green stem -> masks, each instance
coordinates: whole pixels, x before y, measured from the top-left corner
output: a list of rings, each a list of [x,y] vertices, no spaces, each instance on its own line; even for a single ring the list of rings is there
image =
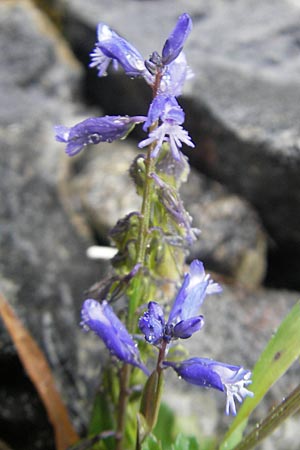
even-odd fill
[[[143,191],[141,211],[139,229],[137,241],[137,255],[136,264],[140,264],[144,268],[146,264],[146,256],[148,236],[151,217],[151,204],[153,196],[154,183],[151,174],[155,169],[155,158],[150,157],[155,143],[148,147],[145,163],[146,170]],[[118,413],[117,438],[116,450],[123,450],[123,445],[126,423],[126,409],[128,401],[128,396],[130,381],[131,367],[128,365],[124,365],[120,379],[120,389]],[[141,300],[140,297],[138,284],[141,281],[140,276],[144,276],[140,273],[134,279],[132,283],[132,294],[129,301],[127,320],[127,328],[130,334],[136,332],[136,312]],[[157,96],[162,74],[158,72],[153,88],[153,97]],[[154,130],[158,125],[157,121],[150,127],[150,131]]]
[[[151,216],[151,205],[153,198],[154,183],[151,175],[155,170],[156,159],[152,157],[152,152],[156,144],[155,142],[148,147],[145,162],[145,180],[143,188],[142,202],[139,227],[137,242],[137,253],[136,264],[140,264],[142,268],[146,266],[146,255],[148,238]],[[133,288],[133,294],[130,299],[129,304],[127,320],[127,328],[130,333],[135,333],[135,315],[140,302],[140,299],[136,292],[139,290],[137,285],[135,290]],[[162,73],[158,70],[152,89],[154,99],[157,96],[161,80]],[[154,130],[158,127],[158,120],[150,126],[149,131],[150,132]],[[139,283],[139,278],[137,275],[136,279]]]
[[[145,266],[148,235],[151,216],[151,204],[153,185],[153,181],[150,175],[155,170],[155,160],[151,156],[152,146],[148,150],[146,161],[146,170],[141,211],[140,224],[138,238],[137,259],[136,263]],[[120,377],[120,389],[117,424],[117,433],[116,450],[122,450],[124,445],[124,435],[126,424],[126,409],[128,401],[128,394],[130,382],[131,367],[128,365],[124,365]],[[141,282],[140,276],[143,274],[138,274],[132,281],[132,295],[131,295],[128,309],[127,324],[127,328],[130,333],[134,333],[136,328],[136,317],[135,315],[140,302],[140,293],[137,285]]]
[[[275,408],[271,412],[267,417],[246,436],[243,439],[233,450],[249,450],[256,447],[260,441],[261,441],[270,434],[285,420],[290,416],[296,413],[300,408],[300,384],[286,399]]]
[[[120,389],[118,407],[117,429],[116,432],[116,445],[115,450],[123,450],[124,446],[124,434],[126,422],[126,410],[128,402],[129,390],[128,390],[130,378],[131,370],[131,366],[125,363],[121,370],[120,377]]]
[[[147,241],[150,221],[151,209],[151,204],[153,185],[153,180],[151,176],[155,168],[155,159],[151,157],[152,146],[148,148],[147,156],[145,161],[146,171],[145,176],[145,180],[141,210],[140,225],[138,239],[137,260],[137,264],[145,265],[145,257],[147,246]]]

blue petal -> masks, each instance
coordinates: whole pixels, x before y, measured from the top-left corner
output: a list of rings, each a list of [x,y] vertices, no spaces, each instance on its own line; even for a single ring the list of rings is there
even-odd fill
[[[183,281],[182,285],[177,295],[172,308],[169,315],[168,324],[182,320],[181,316],[182,314],[182,310],[184,305],[184,301],[186,297],[186,289],[189,283],[190,278],[190,274],[186,274]]]
[[[96,43],[94,50],[90,53],[91,61],[89,65],[90,68],[96,67],[98,70],[98,76],[101,77],[106,75],[107,74],[107,70],[111,62],[113,62],[114,68],[117,69],[118,65],[117,61],[111,60],[113,59],[109,57],[104,54]]]
[[[192,358],[178,363],[165,361],[162,365],[172,367],[176,371],[179,376],[189,383],[200,386],[212,388],[222,391],[224,391],[224,389],[220,376],[210,368],[205,359],[197,358]]]
[[[203,316],[198,316],[196,317],[192,317],[186,320],[183,320],[176,324],[173,330],[173,337],[176,338],[186,339],[190,337],[196,332],[200,330],[203,326],[204,325],[204,321]]]
[[[147,369],[140,361],[139,352],[136,345],[124,325],[115,314],[106,301],[100,303],[93,299],[87,299],[84,303],[81,312],[82,320],[81,324],[85,329],[89,329],[95,332],[102,340],[110,352],[120,360],[126,363],[131,364],[140,368],[146,373],[148,373]]]
[[[194,260],[191,264],[189,273],[185,275],[183,283],[178,293],[169,317],[168,324],[175,321],[182,320],[186,320],[197,315],[197,313],[203,302],[207,294],[210,294],[220,292],[221,288],[217,283],[213,283],[209,276],[205,274],[203,263],[198,260]]]
[[[121,65],[127,74],[131,76],[137,76],[142,75],[145,70],[144,60],[140,54],[137,49],[111,29],[104,23],[99,23],[97,31],[98,39],[97,46],[103,53],[106,57],[114,59],[118,61]]]
[[[151,344],[156,345],[160,343],[164,335],[165,322],[164,320],[163,311],[161,307],[155,302],[149,302],[148,309],[144,314],[139,320],[139,327],[143,334],[145,335],[145,339]]]
[[[201,386],[214,388],[226,392],[226,414],[236,414],[235,400],[241,402],[246,396],[253,397],[254,393],[247,389],[247,386],[252,383],[250,371],[244,369],[243,367],[231,365],[223,363],[206,358],[193,358],[178,363],[168,362],[164,362],[163,365],[171,367],[177,372],[179,376],[189,383]]]
[[[190,68],[188,67],[185,56],[182,51],[179,56],[169,65],[166,68],[163,74],[159,90],[160,93],[166,95],[178,97],[182,92],[183,86],[186,80],[192,78],[193,74]]]
[[[189,15],[186,12],[179,17],[175,27],[169,36],[164,45],[162,52],[162,62],[166,65],[171,63],[179,54],[182,50],[184,43],[192,29],[192,21]]]
[[[196,285],[191,289],[186,292],[187,294],[185,298],[183,308],[182,307],[181,319],[185,320],[196,315],[202,304],[206,295],[206,291],[209,283],[207,279],[206,281],[201,282]]]
[[[106,116],[100,117],[89,118],[81,122],[70,128],[62,126],[55,126],[56,138],[59,142],[63,142],[67,143],[66,152],[69,156],[73,156],[80,152],[84,147],[90,144],[97,144],[100,142],[110,142],[125,137],[134,125],[134,124],[142,122],[146,119],[142,116],[131,117],[125,116]]]
[[[168,101],[168,97],[161,95],[157,95],[153,100],[150,105],[147,117],[147,119],[143,126],[143,130],[145,131],[160,118],[163,113],[165,109],[166,104]]]

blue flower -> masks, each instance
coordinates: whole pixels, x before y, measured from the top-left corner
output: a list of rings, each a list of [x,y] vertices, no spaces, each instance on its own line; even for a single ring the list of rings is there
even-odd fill
[[[183,46],[192,28],[192,22],[189,15],[185,13],[178,18],[176,25],[168,37],[162,49],[162,57],[157,51],[153,52],[149,60],[144,61],[141,55],[136,48],[114,31],[107,25],[103,23],[99,23],[97,29],[97,42],[94,49],[90,55],[91,59],[90,67],[97,67],[99,77],[106,75],[108,67],[111,62],[115,69],[121,64],[126,74],[132,77],[143,76],[147,83],[153,86],[155,82],[155,76],[159,71],[161,79],[161,86],[158,91],[166,94],[176,96],[181,93],[182,87],[184,82],[190,75],[185,58],[182,53]]]
[[[151,125],[160,120],[160,125],[156,128],[150,131],[148,138],[139,143],[139,147],[142,148],[155,142],[155,146],[151,153],[152,157],[156,157],[161,149],[163,142],[168,142],[173,156],[176,160],[180,160],[181,157],[179,149],[181,148],[183,143],[191,147],[195,147],[186,130],[181,126],[184,121],[185,116],[175,97],[171,97],[162,95],[158,95],[153,101],[150,106],[147,118],[143,128],[145,130],[151,126]]]
[[[158,91],[159,94],[167,96],[172,96],[177,97],[181,95],[182,91],[185,81],[191,79],[194,75],[192,71],[187,64],[186,57],[182,51],[174,61],[165,68],[160,84]]]
[[[109,351],[120,360],[124,362],[140,368],[142,370],[147,374],[149,373],[146,367],[141,363],[138,349],[132,338],[123,324],[115,314],[109,304],[105,300],[101,303],[93,299],[87,299],[84,303],[81,312],[82,319],[81,324],[86,330],[91,330],[102,339]]]
[[[190,266],[190,271],[185,276],[181,287],[177,295],[169,317],[168,323],[177,323],[182,320],[186,320],[194,316],[202,305],[206,295],[220,293],[222,289],[219,284],[214,282],[210,277],[210,275],[205,273],[204,267],[202,262],[198,260],[194,260]]]
[[[98,23],[97,33],[98,41],[93,52],[91,54],[92,61],[91,59],[90,67],[97,67],[99,76],[105,75],[110,62],[114,62],[114,66],[117,67],[117,62],[121,65],[128,76],[136,76],[143,75],[145,70],[144,60],[138,51],[132,45],[103,23]]]
[[[190,33],[192,29],[192,22],[190,16],[186,13],[181,15],[178,19],[175,27],[170,34],[165,43],[162,52],[162,61],[164,65],[167,65],[174,61],[180,53],[182,51],[184,43]]]
[[[231,414],[236,415],[235,398],[241,403],[246,396],[252,397],[254,394],[245,387],[252,383],[251,376],[251,372],[239,366],[230,365],[205,358],[195,358],[197,357],[180,362],[172,362],[166,361],[162,363],[166,367],[171,367],[176,371],[179,376],[189,383],[200,386],[217,389],[226,393],[226,408],[225,410],[227,415]]]
[[[192,336],[194,333],[202,328],[204,324],[204,317],[197,314],[203,302],[206,295],[220,292],[221,288],[218,284],[213,282],[205,272],[202,262],[195,260],[190,264],[190,272],[185,275],[184,280],[173,305],[167,322],[165,322],[164,315],[161,307],[155,302],[148,303],[148,309],[139,320],[139,327],[145,336],[146,341],[154,345],[160,345],[162,340],[169,342],[174,339],[186,339]]]
[[[142,116],[131,117],[125,116],[106,116],[102,117],[96,117],[87,119],[70,128],[63,126],[56,126],[55,129],[57,141],[67,143],[66,152],[69,156],[73,156],[80,152],[84,147],[90,144],[97,144],[100,142],[109,142],[126,137],[133,127],[138,123],[144,122],[146,118]]]
[[[164,337],[165,326],[164,313],[160,305],[155,302],[148,302],[148,310],[144,314],[139,320],[139,327],[142,332],[145,336],[146,341],[153,345],[157,345],[161,342]]]

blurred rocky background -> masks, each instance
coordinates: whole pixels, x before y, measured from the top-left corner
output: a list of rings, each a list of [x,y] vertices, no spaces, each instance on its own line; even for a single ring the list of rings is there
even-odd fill
[[[140,80],[131,80],[119,72],[99,80],[95,70],[88,70],[89,55],[95,42],[97,22],[106,22],[135,45],[146,58],[154,50],[160,50],[178,15],[185,11],[191,15],[195,27],[186,45],[186,55],[195,74],[180,100],[186,112],[186,126],[198,148],[186,152],[193,166],[189,182],[182,188],[182,196],[196,226],[203,230],[190,256],[200,258],[224,286],[224,294],[209,300],[204,307],[206,326],[193,343],[198,354],[251,368],[273,332],[299,297],[300,217],[300,80],[300,3],[296,0],[159,0],[53,0],[19,1],[1,0],[0,8],[0,288],[46,354],[77,430],[83,433],[88,421],[91,400],[101,366],[98,340],[83,334],[78,325],[80,307],[89,287],[107,274],[109,264],[86,259],[86,248],[92,244],[109,244],[108,231],[118,218],[139,206],[128,172],[129,164],[137,153],[138,134],[126,141],[90,148],[72,160],[65,155],[63,145],[54,141],[53,126],[57,124],[71,125],[93,115],[112,114],[145,114],[150,97],[149,88]],[[4,326],[0,322],[0,449],[6,443],[13,450],[53,450],[54,446],[52,431],[43,408],[21,365]],[[231,421],[223,415],[224,399],[217,393],[190,389],[186,386],[169,384],[166,399],[206,436],[221,433]],[[299,429],[296,416],[262,444],[262,450],[299,449]],[[276,385],[257,414],[258,418],[287,394],[297,383],[300,367],[295,367]]]

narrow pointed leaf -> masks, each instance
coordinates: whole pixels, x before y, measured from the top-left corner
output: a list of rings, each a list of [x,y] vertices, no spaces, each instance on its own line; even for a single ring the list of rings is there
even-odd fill
[[[253,398],[248,397],[244,402],[223,441],[219,450],[231,450],[241,441],[243,432],[247,424],[249,416],[256,407],[262,400],[271,387],[288,369],[300,355],[300,301],[292,309],[283,321],[277,331],[270,340],[255,366],[253,372],[251,390],[255,393]]]
[[[269,413],[267,417],[246,436],[242,440],[234,450],[249,450],[253,448],[279,426],[290,416],[296,413],[300,408],[300,384],[296,389],[275,408]]]
[[[92,437],[98,434],[102,437],[100,433],[105,433],[111,430],[115,430],[114,407],[113,401],[111,395],[112,387],[114,380],[114,373],[108,369],[103,373],[102,379],[102,383],[95,397],[94,402],[91,418],[89,425],[88,435]],[[115,439],[113,436],[109,436],[105,441],[105,448],[108,450],[113,450],[115,447]],[[112,379],[108,380],[109,376]]]
[[[197,442],[196,438],[192,436],[187,436],[183,434],[180,433],[177,437],[175,444],[173,448],[175,450],[199,450],[199,445]]]
[[[147,433],[151,431],[154,427],[156,423],[160,406],[160,402],[162,393],[163,381],[163,374],[155,370],[150,376],[147,381],[144,388],[141,401],[140,413],[145,419],[146,426],[145,435],[140,437],[140,443],[146,437]]]
[[[162,450],[162,448],[161,443],[157,440],[153,434],[150,434],[145,440],[143,444],[142,445],[142,450]]]
[[[175,423],[175,416],[174,412],[166,403],[162,403],[160,407],[157,423],[155,427],[153,432],[154,434],[162,444],[164,450],[171,448],[172,443],[176,434]]]

